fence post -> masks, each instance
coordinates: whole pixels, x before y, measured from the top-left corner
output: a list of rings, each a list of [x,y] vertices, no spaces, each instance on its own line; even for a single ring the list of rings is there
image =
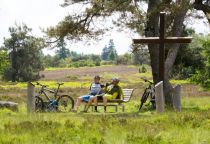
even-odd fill
[[[156,103],[156,109],[157,113],[163,113],[164,112],[164,108],[165,104],[164,100],[163,85],[163,81],[161,81],[155,85],[155,91],[156,99],[155,97]]]
[[[181,85],[176,85],[173,89],[173,104],[174,110],[180,112],[181,110]]]
[[[35,112],[35,86],[30,82],[28,82],[27,95],[27,111],[28,113],[32,113]]]

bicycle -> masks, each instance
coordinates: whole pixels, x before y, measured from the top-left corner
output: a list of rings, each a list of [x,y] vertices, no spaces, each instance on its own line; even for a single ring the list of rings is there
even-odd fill
[[[74,106],[74,100],[71,96],[67,95],[58,95],[59,90],[60,86],[64,84],[65,83],[58,83],[57,82],[58,86],[56,90],[52,90],[47,88],[47,85],[40,84],[39,82],[36,82],[36,86],[37,85],[41,86],[41,89],[39,91],[37,96],[35,96],[35,110],[36,112],[45,111],[51,111],[64,112],[68,112],[72,110]],[[54,97],[55,98],[50,98],[46,92],[52,93]],[[43,94],[47,100],[48,101],[44,101],[44,100],[42,96]]]
[[[149,86],[145,89],[140,101],[140,104],[138,112],[139,111],[140,111],[143,105],[143,104],[147,102],[149,95],[150,97],[150,99],[148,105],[151,103],[152,105],[152,109],[155,109],[156,108],[155,99],[155,90],[154,83],[144,78],[142,78],[144,81],[149,83]]]

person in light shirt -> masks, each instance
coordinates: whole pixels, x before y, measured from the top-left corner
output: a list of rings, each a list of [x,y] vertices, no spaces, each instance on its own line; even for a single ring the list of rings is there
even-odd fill
[[[91,85],[90,88],[90,92],[86,95],[81,96],[77,98],[77,102],[76,103],[73,111],[77,112],[82,101],[88,102],[88,103],[84,111],[85,112],[87,112],[88,108],[91,104],[93,102],[95,106],[95,111],[97,111],[97,99],[93,98],[97,95],[99,95],[103,93],[102,89],[102,85],[100,83],[100,76],[96,76],[94,77],[94,81]]]

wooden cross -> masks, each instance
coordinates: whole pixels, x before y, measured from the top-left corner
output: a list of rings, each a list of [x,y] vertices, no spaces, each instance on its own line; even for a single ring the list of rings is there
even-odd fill
[[[165,43],[190,43],[192,39],[192,37],[165,37],[165,12],[160,12],[160,33],[159,37],[149,37],[138,39],[133,39],[134,44],[150,43],[155,44],[159,44],[159,77],[159,81],[164,81],[164,59],[165,52],[164,47]]]

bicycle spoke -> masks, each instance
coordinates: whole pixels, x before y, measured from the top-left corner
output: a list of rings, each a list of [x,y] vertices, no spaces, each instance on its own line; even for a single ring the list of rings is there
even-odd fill
[[[74,105],[74,101],[73,100],[70,96],[64,95],[65,96],[61,96],[58,100],[57,110],[60,112],[67,112],[71,111]]]

